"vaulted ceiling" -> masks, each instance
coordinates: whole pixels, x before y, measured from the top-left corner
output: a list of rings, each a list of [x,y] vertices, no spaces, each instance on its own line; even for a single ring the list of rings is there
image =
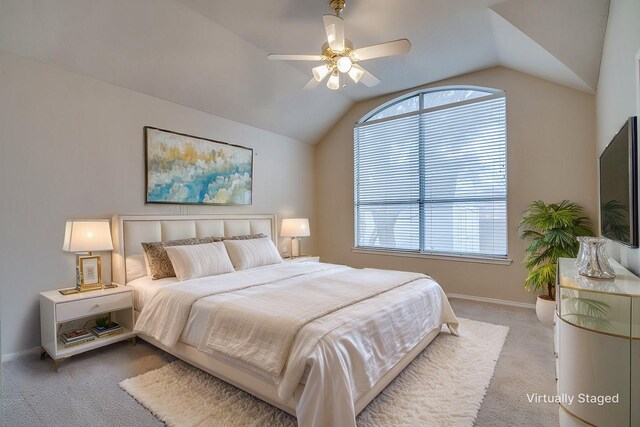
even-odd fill
[[[0,49],[47,63],[81,74],[310,143],[316,143],[354,102],[494,66],[501,65],[593,94],[596,89],[610,0],[349,0],[343,13],[347,37],[357,46],[366,46],[400,38],[409,38],[414,46],[408,55],[366,61],[363,65],[383,82],[372,88],[353,84],[334,92],[322,85],[312,90],[303,90],[316,63],[268,61],[267,53],[301,53],[318,54],[325,38],[321,15],[329,13],[328,0],[235,0],[231,1],[203,0],[0,0]]]

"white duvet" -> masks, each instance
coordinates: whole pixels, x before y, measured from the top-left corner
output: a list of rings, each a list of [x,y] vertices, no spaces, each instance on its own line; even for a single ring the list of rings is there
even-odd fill
[[[296,412],[299,426],[355,426],[355,402],[376,384],[379,379],[432,330],[447,322],[455,332],[457,321],[440,286],[430,278],[421,274],[371,270],[358,270],[336,265],[317,263],[283,263],[275,265],[193,280],[164,286],[146,303],[136,324],[136,331],[151,336],[168,346],[174,346],[178,340],[196,342],[201,350],[223,355],[227,360],[244,347],[250,355],[268,355],[257,363],[248,356],[239,365],[272,380],[277,386],[279,396],[285,401],[291,397],[301,382],[306,382],[297,400]],[[314,284],[330,295],[334,286],[337,299],[323,297],[317,304],[305,304],[305,288],[308,295],[313,295]],[[275,296],[289,295],[287,305],[296,300],[307,308],[288,311],[284,305],[271,301],[270,292]],[[279,345],[267,345],[274,340],[246,339],[258,332],[271,333]],[[219,347],[226,341],[234,343],[232,352]],[[264,322],[265,312],[277,317],[278,321]],[[200,319],[197,327],[193,326],[194,317]],[[328,302],[335,303],[337,309],[329,308]],[[275,304],[266,310],[264,304]],[[340,284],[350,289],[339,289]]]

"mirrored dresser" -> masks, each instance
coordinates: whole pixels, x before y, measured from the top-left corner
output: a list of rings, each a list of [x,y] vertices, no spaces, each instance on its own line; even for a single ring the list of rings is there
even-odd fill
[[[640,426],[640,279],[614,260],[610,260],[617,277],[612,280],[591,279],[579,275],[574,259],[563,258],[558,261],[557,284],[556,288],[555,339],[557,390],[560,401],[560,426]]]

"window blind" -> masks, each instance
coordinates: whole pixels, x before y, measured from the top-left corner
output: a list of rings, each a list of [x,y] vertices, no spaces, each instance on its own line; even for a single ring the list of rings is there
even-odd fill
[[[463,256],[507,257],[507,232],[506,119],[504,94],[484,97],[423,110],[356,125],[354,132],[355,236],[356,247]]]

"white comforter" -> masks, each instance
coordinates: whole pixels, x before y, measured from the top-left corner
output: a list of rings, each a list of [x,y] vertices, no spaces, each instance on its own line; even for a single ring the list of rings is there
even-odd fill
[[[193,304],[200,299],[216,295],[231,295],[235,292],[257,286],[279,283],[284,283],[288,280],[305,275],[317,274],[341,266],[333,266],[329,264],[313,263],[283,263],[277,265],[282,268],[260,269],[256,271],[252,269],[242,270],[237,272],[205,277],[172,284],[161,288],[144,307],[136,323],[134,330],[150,336],[167,346],[171,347],[176,344],[188,319]]]
[[[355,426],[355,414],[354,403],[408,352],[432,330],[447,322],[455,330],[457,321],[440,286],[425,275],[399,273],[403,278],[395,285],[363,300],[307,322],[300,327],[290,347],[284,370],[276,377],[253,366],[247,368],[272,380],[277,386],[279,396],[285,401],[293,395],[307,370],[306,384],[295,401],[299,426]],[[316,263],[284,263],[272,266],[188,281],[164,287],[146,304],[136,325],[136,330],[153,337],[169,346],[174,345],[183,333],[193,307],[199,306],[199,318],[208,319],[207,327],[198,327],[201,350],[212,352],[207,344],[216,331],[211,326],[216,309],[232,302],[237,309],[245,301],[250,313],[252,294],[268,288],[283,288],[315,282],[325,282],[334,275],[345,276],[351,272],[363,272],[346,267]],[[202,316],[202,306],[207,306],[210,315]],[[246,346],[255,346],[260,344],[247,341]]]
[[[233,359],[238,359],[271,376],[276,380],[282,372],[295,337],[304,326],[319,318],[411,282],[425,277],[423,274],[375,269],[348,269],[339,271],[335,268],[330,270],[332,274],[324,274],[311,280],[306,275],[298,277],[286,284],[279,282],[267,285],[254,287],[236,292],[236,299],[219,304],[212,316],[212,327],[205,347]]]

